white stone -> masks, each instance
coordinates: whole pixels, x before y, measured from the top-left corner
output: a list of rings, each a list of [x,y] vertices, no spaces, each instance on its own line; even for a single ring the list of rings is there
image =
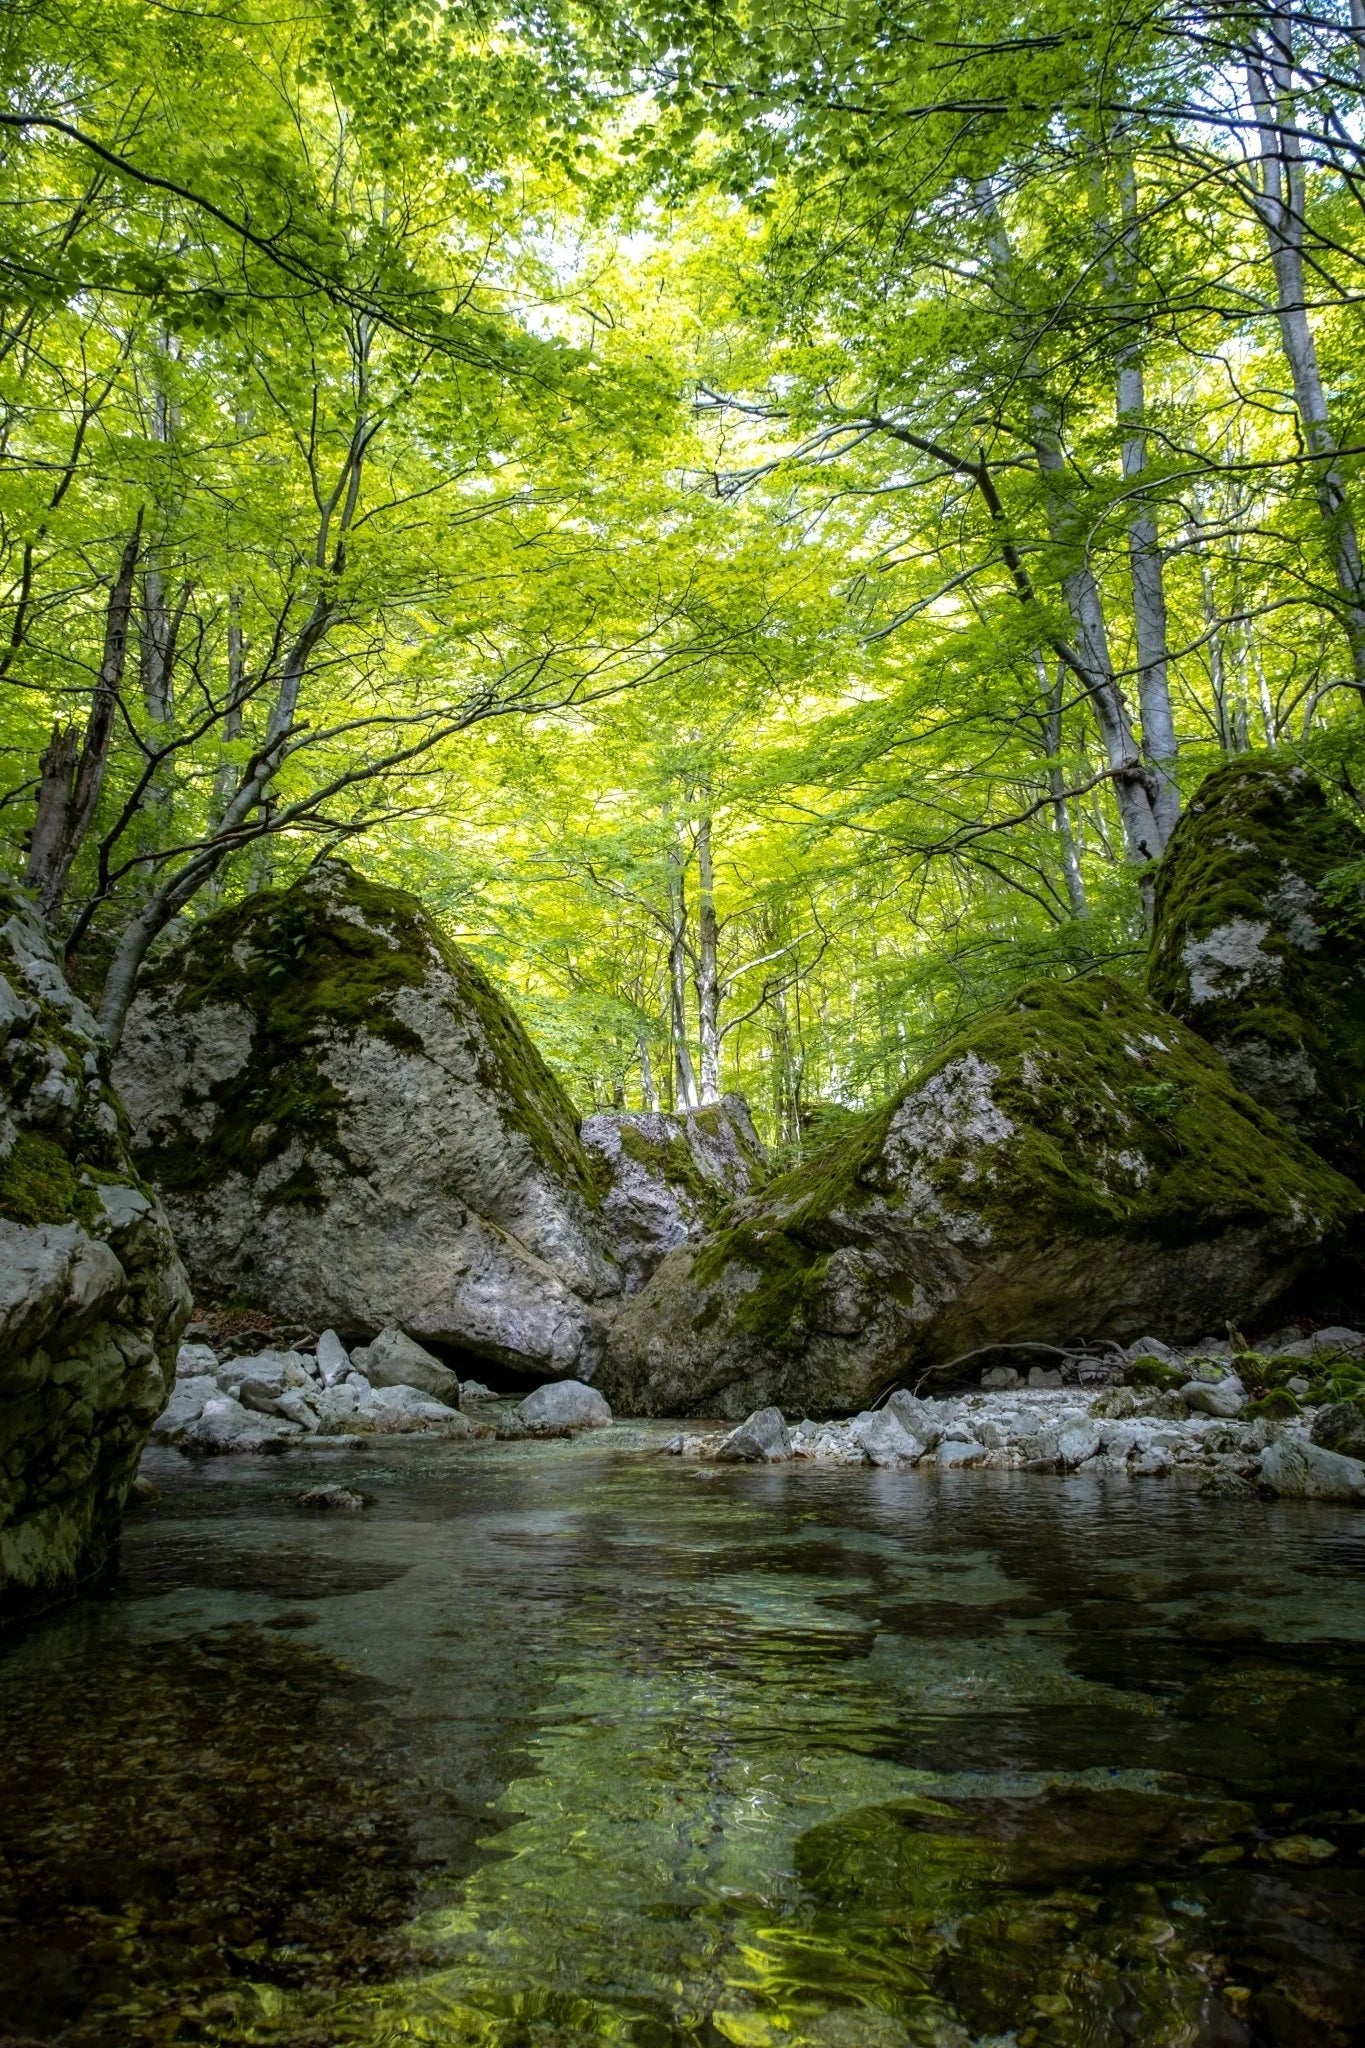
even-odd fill
[[[201,1343],[181,1344],[177,1352],[176,1371],[178,1377],[193,1377],[205,1374],[216,1376],[219,1368],[216,1354],[210,1346]]]
[[[984,1462],[986,1455],[985,1447],[976,1441],[959,1438],[945,1438],[939,1442],[935,1454],[935,1462],[944,1469],[956,1469]]]
[[[346,1377],[351,1368],[350,1356],[335,1330],[325,1328],[319,1336],[316,1348],[316,1361],[324,1385],[330,1387]]]
[[[1089,1421],[1071,1422],[1060,1430],[1057,1441],[1058,1456],[1066,1469],[1074,1469],[1093,1458],[1100,1448],[1100,1433],[1098,1427]]]
[[[898,1415],[888,1408],[860,1413],[849,1424],[849,1434],[862,1448],[869,1462],[876,1466],[897,1467],[915,1464],[923,1454],[924,1448],[921,1442],[908,1431]]]
[[[1276,1496],[1365,1502],[1365,1463],[1323,1448],[1300,1436],[1285,1435],[1261,1452],[1259,1462],[1260,1479]]]
[[[452,1408],[458,1407],[460,1387],[459,1376],[399,1328],[388,1328],[380,1332],[369,1346],[355,1352],[353,1360],[375,1388],[409,1386]]]
[[[1180,1388],[1179,1395],[1189,1409],[1198,1414],[1229,1419],[1238,1417],[1246,1403],[1246,1393],[1241,1379],[1235,1375],[1229,1375],[1215,1382],[1192,1381]]]
[[[605,1427],[612,1422],[612,1411],[605,1398],[594,1388],[580,1381],[570,1379],[546,1383],[537,1388],[518,1405],[514,1415],[523,1425],[536,1432],[563,1432],[576,1429]]]
[[[162,1439],[173,1439],[200,1417],[208,1400],[216,1395],[216,1383],[212,1375],[203,1374],[178,1379],[172,1389],[169,1401],[153,1426],[153,1435]]]

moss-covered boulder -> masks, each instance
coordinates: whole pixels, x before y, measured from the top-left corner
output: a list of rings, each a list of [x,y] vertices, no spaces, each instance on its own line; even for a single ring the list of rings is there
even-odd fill
[[[173,1384],[176,1346],[190,1308],[188,1288],[165,1215],[130,1163],[121,1113],[108,1081],[105,1050],[93,1017],[67,986],[42,927],[19,891],[0,883],[0,1246],[0,1611],[42,1604],[99,1572],[111,1555],[140,1452]]]
[[[869,1114],[837,1144],[730,1209],[720,1229],[668,1256],[646,1288],[621,1310],[597,1382],[618,1412],[742,1415],[767,1404],[816,1415],[860,1410],[892,1381],[994,1342],[1129,1340],[1154,1327],[1175,1341],[1191,1340],[1231,1316],[1248,1322],[1365,1221],[1365,1197],[1234,1085],[1225,1065],[1198,1036],[1110,979],[1032,986],[1008,1009],[974,1024],[884,1109]]]
[[[1318,781],[1300,767],[1254,756],[1228,764],[1205,780],[1175,831],[1158,873],[1149,985],[1151,996],[1219,1049],[1243,1090],[1273,1111],[1342,1171],[1365,1183],[1365,871],[1365,833],[1329,804]]]
[[[688,1112],[597,1113],[582,1123],[582,1142],[601,1160],[607,1180],[602,1206],[623,1264],[627,1292],[638,1292],[669,1251],[699,1237],[733,1198],[753,1188],[767,1173],[767,1156],[743,1097],[729,1094],[716,1104]]]
[[[366,881],[340,862],[325,862],[288,890],[260,893],[198,922],[154,964],[131,1011],[118,1065],[140,1167],[161,1191],[201,1299],[239,1303],[357,1338],[388,1326],[537,1374],[583,1372],[595,1361],[600,1308],[621,1286],[600,1214],[600,1181],[580,1141],[574,1109],[505,1001],[408,893]]]

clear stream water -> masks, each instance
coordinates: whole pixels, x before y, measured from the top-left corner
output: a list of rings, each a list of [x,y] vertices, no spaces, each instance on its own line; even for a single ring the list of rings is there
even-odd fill
[[[1326,1506],[1208,1501],[1180,1485],[1003,1474],[704,1468],[625,1447],[665,1433],[614,1431],[613,1440],[458,1448],[432,1443],[195,1464],[165,1452],[150,1467],[162,1497],[130,1515],[119,1586],[6,1637],[0,1659],[0,2042],[99,2048],[241,2043],[530,2048],[608,2041],[646,2048],[935,2048],[1268,2043],[1317,2048],[1365,2042],[1364,1517]],[[294,1497],[320,1479],[360,1486],[372,1499],[365,1514],[309,1514]]]

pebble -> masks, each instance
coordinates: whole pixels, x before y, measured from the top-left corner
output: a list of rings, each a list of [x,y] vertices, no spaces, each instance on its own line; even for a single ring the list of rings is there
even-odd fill
[[[296,1504],[303,1508],[313,1510],[353,1512],[363,1510],[367,1504],[364,1495],[353,1489],[341,1486],[330,1486],[313,1488],[296,1496]]]

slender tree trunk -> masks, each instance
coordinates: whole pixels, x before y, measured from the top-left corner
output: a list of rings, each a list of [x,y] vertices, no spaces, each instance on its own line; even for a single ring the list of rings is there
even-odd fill
[[[645,1109],[650,1112],[657,1112],[661,1107],[647,1040],[642,1036],[637,1042],[642,1102]]]
[[[668,863],[670,940],[669,963],[670,991],[670,1023],[673,1051],[675,1107],[687,1111],[698,1108],[698,1094],[688,1035],[687,1000],[687,916],[682,855],[675,843],[669,850]]]
[[[1268,51],[1259,47],[1247,60],[1247,79],[1258,126],[1260,178],[1257,206],[1267,237],[1276,286],[1277,315],[1305,443],[1317,460],[1313,465],[1314,486],[1328,550],[1343,603],[1342,621],[1350,649],[1354,682],[1365,692],[1365,580],[1358,537],[1339,460],[1339,443],[1333,429],[1307,306],[1304,263],[1305,195],[1303,159],[1294,126],[1292,45],[1289,19],[1276,8],[1268,14]]]
[[[1138,695],[1142,726],[1143,751],[1156,779],[1152,807],[1163,844],[1168,839],[1181,811],[1176,762],[1178,750],[1168,673],[1168,635],[1163,563],[1156,520],[1150,506],[1138,498],[1128,524],[1129,559],[1138,665]],[[1120,349],[1117,370],[1117,416],[1123,436],[1121,461],[1126,484],[1138,484],[1148,468],[1143,349],[1134,329],[1134,338]],[[1137,186],[1132,161],[1127,159],[1120,172],[1123,264],[1127,318],[1135,323],[1139,224]]]
[[[135,574],[141,539],[142,513],[126,545],[107,606],[102,663],[78,757],[73,734],[55,734],[45,754],[39,800],[26,875],[28,885],[36,889],[41,912],[50,923],[59,915],[72,866],[93,822],[103,783],[124,670]]]
[[[1045,742],[1048,754],[1048,779],[1065,887],[1072,914],[1079,919],[1088,916],[1088,905],[1077,845],[1065,792],[1066,781],[1061,762],[1063,738],[1062,710],[1065,672],[1059,667],[1055,680],[1049,683],[1042,654],[1037,653],[1035,659],[1040,685],[1044,692],[1047,708],[1045,720]]]
[[[718,927],[714,896],[714,876],[712,852],[712,821],[709,811],[704,811],[699,821],[697,841],[698,873],[698,960],[696,982],[698,1000],[701,1074],[700,1097],[702,1104],[714,1104],[721,1100],[721,1041],[719,1025]]]

